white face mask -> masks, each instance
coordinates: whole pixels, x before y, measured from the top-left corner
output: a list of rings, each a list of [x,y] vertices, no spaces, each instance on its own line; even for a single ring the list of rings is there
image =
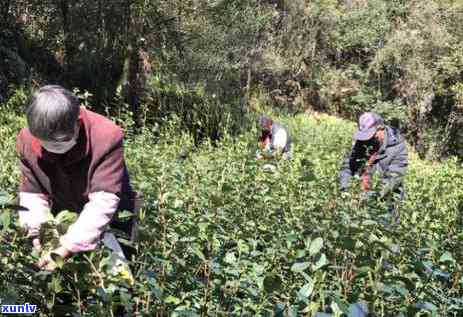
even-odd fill
[[[42,147],[46,149],[49,152],[59,154],[63,154],[67,152],[75,146],[77,142],[75,138],[70,139],[72,140],[62,142],[50,141],[42,141]]]
[[[73,148],[77,143],[77,141],[79,134],[80,129],[80,125],[78,124],[75,129],[72,139],[71,139],[67,141],[41,141],[42,147],[48,151],[49,152],[59,154],[63,154],[67,152]]]

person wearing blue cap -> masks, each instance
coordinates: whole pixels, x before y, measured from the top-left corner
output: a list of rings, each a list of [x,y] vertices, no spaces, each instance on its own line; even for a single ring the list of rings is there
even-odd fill
[[[391,194],[402,200],[404,196],[403,183],[403,178],[406,173],[408,164],[408,154],[404,139],[398,129],[385,125],[383,118],[375,112],[366,112],[361,115],[359,119],[358,128],[353,137],[354,140],[352,148],[349,154],[343,161],[340,176],[340,187],[341,191],[346,191],[349,187],[352,175],[359,175],[361,179],[361,187],[367,197],[375,194],[371,190],[371,178],[373,173],[377,172],[380,174],[383,186],[380,194],[380,198],[384,198]]]

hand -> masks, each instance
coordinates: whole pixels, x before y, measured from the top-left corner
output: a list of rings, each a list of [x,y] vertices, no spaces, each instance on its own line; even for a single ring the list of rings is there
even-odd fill
[[[52,272],[56,269],[57,265],[53,260],[50,253],[47,253],[40,258],[36,265],[41,269],[45,269],[46,270]]]
[[[39,238],[33,238],[32,242],[33,246],[38,253],[39,251],[39,254],[42,250],[42,246]]]
[[[34,231],[28,230],[26,237],[28,238],[32,238],[32,244],[35,249],[40,253],[42,250],[42,246],[40,240],[37,236],[36,232]]]
[[[60,246],[54,250],[42,256],[39,260],[37,264],[38,268],[44,269],[51,272],[55,270],[58,266],[56,262],[53,260],[52,255],[58,256],[62,258],[62,259],[66,259],[72,255],[72,252],[62,246]]]
[[[261,142],[261,146],[260,146],[262,151],[266,151],[270,150],[270,141],[271,140],[267,139],[263,142]]]
[[[72,252],[63,246],[61,246],[50,252],[53,254],[55,254],[65,259],[69,258],[72,254]]]

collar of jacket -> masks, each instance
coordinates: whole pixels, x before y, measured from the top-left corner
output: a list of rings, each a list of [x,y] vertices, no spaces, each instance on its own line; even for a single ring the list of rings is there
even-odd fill
[[[60,162],[65,165],[70,165],[83,159],[90,154],[90,136],[89,125],[88,121],[85,107],[81,106],[79,115],[80,129],[79,134],[76,145],[69,151],[63,154],[58,154],[49,152],[44,149],[41,145],[41,141],[33,136],[32,143],[32,150],[37,157],[44,160],[55,163]]]
[[[378,153],[379,154],[378,159],[383,159],[386,155],[386,148],[394,146],[401,142],[401,139],[396,130],[386,125],[385,130],[385,136],[384,141],[379,150]]]

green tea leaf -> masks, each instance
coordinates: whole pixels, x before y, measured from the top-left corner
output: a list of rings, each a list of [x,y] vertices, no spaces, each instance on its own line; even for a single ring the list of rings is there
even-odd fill
[[[313,256],[319,253],[323,246],[323,239],[320,237],[317,238],[311,242],[309,250],[309,254],[312,256]]]
[[[172,304],[177,305],[181,303],[181,299],[178,298],[174,296],[169,295],[171,296],[166,297],[164,300],[164,302],[168,304]]]
[[[436,312],[438,311],[438,307],[432,303],[427,301],[421,301],[416,304],[415,305],[416,308],[429,311],[432,312]]]
[[[224,260],[225,263],[232,264],[236,262],[236,257],[234,253],[232,252],[228,252],[225,257]]]
[[[325,255],[326,254],[321,254],[321,255],[313,267],[313,271],[316,271],[329,263]]]
[[[63,211],[62,211],[56,215],[54,220],[59,224],[65,224],[69,225],[74,223],[77,219],[78,217],[77,213],[72,212],[65,210]]]
[[[454,263],[456,262],[451,253],[447,251],[446,252],[445,251],[439,259],[439,262],[449,262]]]
[[[367,317],[369,313],[368,307],[366,303],[362,301],[355,303],[349,305],[348,310],[348,317]]]
[[[11,223],[11,215],[9,211],[5,210],[0,213],[0,224],[2,228],[2,230],[5,230],[9,228]]]
[[[0,207],[2,207],[3,206],[11,203],[11,197],[6,193],[2,191],[0,191]]]
[[[121,221],[126,221],[134,217],[134,213],[127,210],[122,210],[124,211],[118,211],[116,215],[118,220]]]
[[[263,281],[264,288],[267,293],[270,293],[279,291],[282,287],[283,280],[282,279],[278,274],[272,273],[268,273],[265,277]]]
[[[301,272],[307,269],[310,265],[310,263],[308,262],[301,262],[297,263],[294,263],[291,268],[291,271],[296,272]]]
[[[309,298],[313,291],[315,286],[313,282],[309,282],[302,286],[301,288],[298,292],[298,296],[300,300],[306,300]]]

